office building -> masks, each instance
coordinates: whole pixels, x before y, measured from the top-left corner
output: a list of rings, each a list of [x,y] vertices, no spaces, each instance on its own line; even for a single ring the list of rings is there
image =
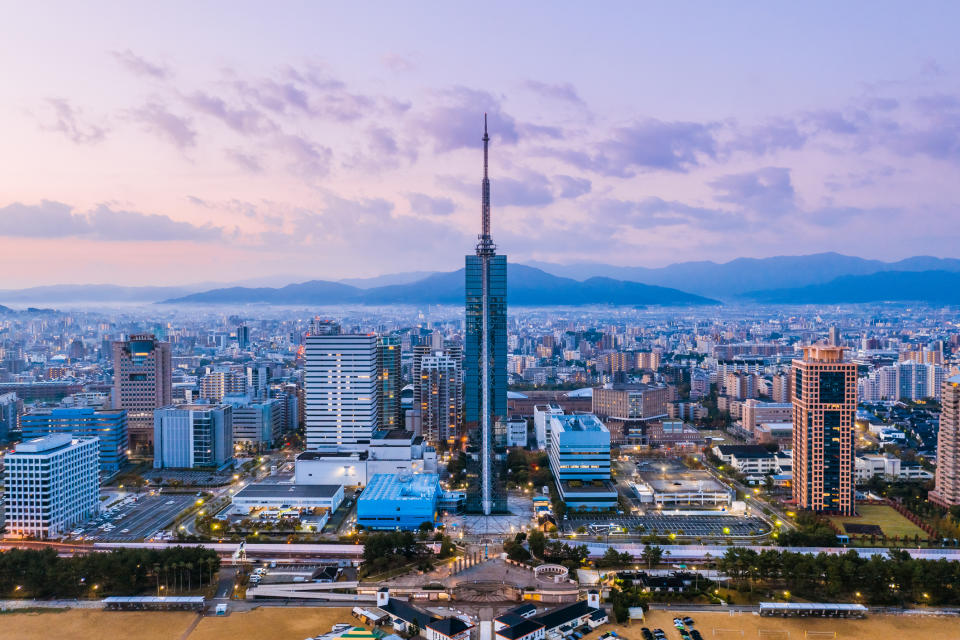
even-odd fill
[[[431,355],[421,357],[419,366],[420,376],[415,382],[415,395],[420,401],[421,432],[428,443],[441,445],[446,449],[459,448],[459,439],[463,415],[463,373],[459,359],[446,355],[442,352],[435,352]]]
[[[593,389],[592,404],[592,412],[602,419],[613,418],[624,420],[648,420],[654,418],[661,418],[667,416],[667,405],[672,399],[672,393],[671,388],[664,385],[651,385],[639,383],[615,383]]]
[[[401,366],[401,342],[398,336],[380,336],[377,342],[377,363],[379,394],[378,401],[379,429],[388,430],[400,428],[400,398],[402,385]]]
[[[189,404],[164,407],[154,411],[154,468],[191,469],[195,468],[220,469],[231,463],[233,455],[232,420],[233,408],[229,405]]]
[[[854,422],[857,403],[856,363],[843,361],[844,348],[817,345],[803,347],[803,357],[793,361],[794,394],[793,435],[794,467],[793,498],[798,507],[814,511],[850,515],[854,514]]]
[[[748,399],[743,404],[741,410],[741,421],[744,430],[752,434],[758,425],[762,423],[779,422],[788,422],[793,420],[793,403],[781,403],[763,402],[753,399]]]
[[[33,410],[21,417],[23,441],[32,440],[55,434],[65,434],[77,438],[97,437],[99,441],[100,471],[105,475],[116,473],[127,460],[128,440],[127,411],[120,409],[96,409],[92,407],[80,407],[78,408],[42,408]]]
[[[610,433],[600,420],[592,414],[575,415],[555,415],[550,417],[551,443],[549,450],[550,468],[561,498],[569,508],[595,511],[615,508],[617,504],[617,490],[610,480]]]
[[[336,448],[343,445],[367,445],[379,421],[378,413],[377,336],[371,335],[331,334],[308,336],[306,342],[305,388],[306,396],[305,420],[307,449]]]
[[[245,366],[245,381],[246,393],[256,400],[260,400],[268,398],[271,378],[271,366],[267,363],[260,362]]]
[[[250,346],[250,329],[245,325],[238,326],[236,331],[237,345],[240,350],[247,350]]]
[[[172,368],[170,344],[158,341],[153,334],[130,335],[129,340],[113,342],[114,379],[113,398],[113,409],[127,409],[129,438],[131,448],[147,448],[153,444],[153,413],[155,409],[172,403]]]
[[[929,493],[930,501],[945,507],[950,507],[960,504],[960,374],[948,378],[943,382],[941,392],[941,409],[937,448],[937,464],[935,476],[935,489]]]
[[[465,378],[464,412],[465,428],[470,431],[473,469],[471,474],[476,480],[468,491],[467,510],[486,515],[507,510],[501,461],[495,460],[493,426],[507,415],[507,261],[505,255],[498,255],[491,235],[490,184],[488,173],[488,152],[489,138],[485,123],[483,140],[484,152],[484,171],[481,185],[482,199],[481,209],[482,223],[476,254],[465,256],[465,325],[466,331],[464,367]]]
[[[14,451],[5,456],[4,488],[6,526],[8,534],[43,539],[59,537],[69,532],[71,527],[98,515],[100,500],[99,438],[73,438],[67,434],[55,434],[17,444]]]
[[[436,523],[438,516],[438,506],[441,493],[438,474],[377,474],[371,477],[366,487],[357,501],[356,510],[356,523],[368,529],[392,529],[412,530],[417,529],[423,522]]]
[[[271,448],[277,443],[283,430],[283,414],[281,401],[276,399],[257,401],[246,395],[225,395],[222,403],[232,406],[232,437],[234,446],[243,449],[258,451]]]

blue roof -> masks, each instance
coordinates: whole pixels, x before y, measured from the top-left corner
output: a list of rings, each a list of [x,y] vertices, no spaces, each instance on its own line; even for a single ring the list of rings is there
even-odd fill
[[[412,500],[435,499],[439,491],[439,474],[423,473],[421,474],[376,474],[369,480],[367,485],[360,497],[360,500]]]

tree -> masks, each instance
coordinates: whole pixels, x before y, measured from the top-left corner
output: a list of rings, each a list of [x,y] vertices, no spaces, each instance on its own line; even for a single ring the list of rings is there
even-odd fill
[[[546,543],[546,538],[541,530],[535,529],[530,532],[528,539],[528,544],[533,555],[539,558],[543,558],[544,554],[544,550]]]
[[[649,568],[660,563],[663,557],[663,550],[660,546],[646,545],[641,554],[642,559],[646,562]]]

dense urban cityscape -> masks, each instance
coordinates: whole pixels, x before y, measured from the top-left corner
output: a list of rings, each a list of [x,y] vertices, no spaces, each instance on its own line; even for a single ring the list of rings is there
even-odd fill
[[[107,51],[117,94],[78,106],[84,91],[4,114],[12,123],[37,116],[38,144],[18,125],[13,147],[41,151],[49,135],[73,146],[49,153],[52,182],[88,209],[37,196],[32,151],[19,163],[0,150],[0,165],[19,186],[0,202],[0,418],[0,638],[274,639],[283,640],[769,640],[951,636],[960,608],[960,275],[950,194],[959,101],[948,92],[952,72],[928,54],[897,82],[841,62],[806,89],[863,83],[862,93],[837,111],[800,107],[789,117],[758,115],[754,108],[777,112],[780,69],[750,37],[673,61],[709,93],[714,55],[749,50],[754,59],[717,62],[736,83],[711,98],[744,115],[742,120],[703,104],[654,70],[660,26],[688,20],[673,9],[605,16],[610,41],[584,22],[596,51],[574,52],[524,7],[516,10],[525,35],[503,29],[517,59],[490,52],[497,73],[535,66],[537,41],[607,104],[595,110],[570,82],[542,83],[532,71],[486,91],[446,79],[418,90],[405,80],[471,46],[436,42],[438,28],[397,36],[395,7],[372,22],[382,39],[425,47],[362,60],[371,43],[351,40],[367,13],[339,7],[266,10],[241,3],[206,51],[196,48],[201,88],[188,92],[186,60],[154,48],[149,59],[118,43]],[[272,29],[320,24],[318,50],[355,48],[342,70],[302,48],[303,59],[256,77],[213,50],[260,62],[235,46],[261,32],[280,61],[290,56]],[[636,87],[623,87],[627,109],[594,83],[615,77],[613,50],[646,53],[623,68],[655,78],[651,101]],[[560,2],[549,19],[569,29],[589,15]],[[223,12],[207,5],[187,31],[207,35]],[[157,33],[168,32],[183,10],[157,7]],[[437,9],[422,20],[444,27],[462,16]],[[792,40],[794,31],[767,14],[753,18]],[[952,33],[927,45],[953,62]],[[144,42],[157,41],[141,20],[122,17]],[[917,37],[897,35],[913,57],[927,53]],[[875,35],[864,43],[878,57],[894,48]],[[92,54],[87,36],[69,35],[81,59]],[[17,100],[36,99],[25,76],[18,78]],[[104,106],[135,91],[142,106]],[[486,53],[452,65],[482,68]],[[145,200],[173,214],[134,211]],[[740,26],[709,10],[733,34]],[[754,96],[749,108],[727,94]]]

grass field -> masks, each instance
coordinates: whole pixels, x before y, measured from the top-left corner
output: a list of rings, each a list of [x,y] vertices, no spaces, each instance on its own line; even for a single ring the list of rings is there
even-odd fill
[[[870,616],[861,620],[809,619],[763,617],[749,613],[731,615],[727,613],[689,613],[705,640],[812,640],[816,638],[826,640],[832,631],[838,640],[884,640],[889,638],[952,637],[946,630],[955,628],[956,618],[913,616]],[[676,614],[669,611],[649,611],[646,622],[629,626],[613,626],[617,633],[627,640],[641,640],[640,627],[661,628],[666,632],[668,640],[679,640],[679,633],[673,628],[672,618],[685,615],[678,609]]]
[[[858,524],[873,524],[879,526],[887,537],[898,536],[906,536],[913,537],[918,534],[921,539],[926,539],[928,534],[908,520],[890,506],[884,505],[857,505],[857,511],[860,517],[831,517],[832,521],[840,526],[841,531],[843,531],[843,522]]]

